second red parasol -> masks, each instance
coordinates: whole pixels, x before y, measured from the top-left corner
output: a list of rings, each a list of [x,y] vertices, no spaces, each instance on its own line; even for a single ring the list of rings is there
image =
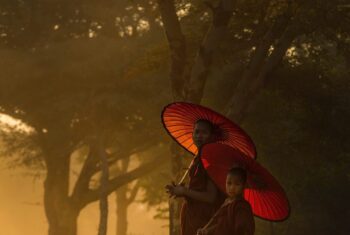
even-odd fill
[[[211,178],[216,184],[221,191],[226,192],[226,179],[227,173],[232,167],[237,166],[241,167],[247,170],[247,182],[248,186],[244,191],[244,197],[251,204],[254,215],[266,220],[275,221],[279,221],[284,220],[288,217],[290,209],[287,197],[283,189],[276,179],[263,167],[256,161],[250,158],[246,157],[243,153],[238,150],[226,145],[218,143],[211,143],[203,146],[201,153],[201,158],[203,165]]]

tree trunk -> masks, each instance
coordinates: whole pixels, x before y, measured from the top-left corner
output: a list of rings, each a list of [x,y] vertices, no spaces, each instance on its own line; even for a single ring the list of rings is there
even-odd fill
[[[117,226],[116,231],[116,235],[127,235],[128,221],[128,219],[127,214],[129,205],[131,204],[134,199],[135,196],[134,197],[129,200],[127,196],[128,190],[128,184],[124,185],[126,186],[121,187],[117,190],[115,191],[116,193],[116,206],[117,204],[116,213],[116,222]],[[128,170],[130,159],[128,158],[124,158],[126,159],[121,160],[121,164],[118,168],[118,174],[125,174]],[[137,191],[135,194],[136,195]]]
[[[176,13],[174,2],[174,0],[158,0],[158,5],[163,24],[163,27],[169,44],[171,61],[170,77],[172,93],[174,101],[180,101],[185,99],[184,87],[185,83],[185,73],[187,62],[187,51],[185,38],[182,32],[179,20]],[[179,219],[180,215],[180,204],[179,200],[169,200],[169,235],[180,235],[180,223]],[[171,150],[171,164],[173,180],[176,182],[181,178],[177,175],[182,167],[182,163],[181,158],[176,150],[176,144],[174,143]]]
[[[200,103],[202,99],[203,95],[204,88],[212,65],[214,53],[218,48],[225,37],[227,31],[227,27],[231,18],[235,1],[233,0],[221,0],[217,7],[213,8],[213,20],[211,26],[208,31],[198,51],[196,59],[194,64],[191,70],[191,74],[187,86],[185,86],[185,90],[186,100],[190,102],[196,103]]]
[[[224,37],[229,20],[231,18],[233,7],[233,0],[221,0],[218,7],[213,11],[213,23],[206,36],[199,50],[187,84],[185,85],[186,78],[187,58],[186,45],[185,38],[181,30],[180,24],[177,16],[173,0],[158,0],[159,8],[170,49],[171,59],[170,78],[173,97],[174,101],[185,100],[190,102],[199,103],[202,98],[206,80],[208,76],[210,67],[212,63],[213,53]],[[171,147],[171,166],[173,182],[177,183],[181,178],[180,172],[183,167],[182,158],[184,151],[174,142]],[[169,200],[169,216],[170,222],[169,227],[171,235],[180,235],[180,219],[181,201],[177,200]]]
[[[185,38],[181,30],[181,26],[176,13],[174,2],[174,0],[158,0],[158,5],[163,24],[164,24],[164,30],[169,44],[171,61],[170,76],[172,92],[175,101],[183,100],[185,95],[184,92],[184,87],[185,79],[184,75],[186,67],[187,51]]]
[[[290,21],[290,15],[288,12],[279,17],[265,35],[258,45],[249,63],[235,89],[235,91],[229,101],[227,107],[227,117],[232,120],[234,120],[238,123],[241,123],[246,111],[259,91],[263,86],[267,76],[279,63],[282,59],[285,53],[295,36],[294,32],[286,29]],[[275,47],[270,56],[268,55],[270,46]],[[279,43],[274,44],[275,40]]]
[[[49,223],[49,228],[48,235],[63,235],[61,234],[70,235],[76,235],[77,233],[77,221],[78,215],[79,213],[75,210],[71,210],[71,208],[69,208],[61,207],[62,212],[55,214],[60,217],[58,218],[60,219],[51,220]]]
[[[101,168],[102,174],[100,182],[101,182],[100,191],[100,221],[98,235],[106,235],[107,233],[108,217],[108,195],[107,186],[109,178],[109,169],[107,159],[107,155],[104,148],[102,143],[99,143],[99,154],[101,161]]]
[[[124,173],[110,180],[105,176],[106,184],[95,190],[89,189],[89,182],[92,176],[100,170],[98,164],[100,157],[99,149],[95,147],[95,142],[90,148],[90,152],[84,164],[74,188],[71,196],[69,196],[69,175],[71,150],[68,145],[57,146],[57,144],[50,142],[48,136],[43,136],[48,143],[42,147],[46,157],[45,160],[47,173],[44,185],[44,200],[45,212],[49,227],[49,235],[77,235],[77,218],[81,210],[90,203],[101,199],[101,189],[106,199],[108,194],[114,191],[118,188],[150,172],[167,161],[167,159],[158,157],[151,161],[140,166],[135,169],[128,172],[126,167]],[[125,166],[129,159],[123,159]],[[106,154],[103,150],[104,158],[106,160]],[[106,213],[102,216],[106,219]],[[52,135],[57,135],[61,133],[55,133]],[[104,169],[108,169],[105,164]],[[136,195],[136,191],[131,195]],[[56,151],[58,149],[61,151]]]
[[[47,173],[44,185],[44,199],[45,211],[49,226],[48,234],[51,235],[77,235],[77,218],[79,213],[79,209],[75,207],[71,201],[68,196],[69,170],[69,155],[66,156],[60,157],[59,155],[55,158],[51,157],[46,159]]]
[[[116,235],[127,235],[127,226],[128,228],[127,214],[128,206],[129,206],[127,198],[127,186],[124,186],[122,187],[116,191],[116,201],[117,207],[116,211],[117,219],[117,230]]]
[[[183,149],[176,143],[172,143],[170,153],[171,151],[171,172],[173,177],[172,180],[176,183],[178,183],[182,177],[181,173],[181,169],[182,169],[184,165],[182,161],[184,153]],[[182,203],[181,201],[177,199],[169,200],[169,225],[170,235],[179,235],[181,231],[180,220],[181,205]]]

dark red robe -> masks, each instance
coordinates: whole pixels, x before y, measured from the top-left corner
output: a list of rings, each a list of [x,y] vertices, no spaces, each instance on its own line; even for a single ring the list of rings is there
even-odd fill
[[[255,224],[252,210],[250,205],[247,201],[243,199],[239,199],[226,205],[219,210],[214,219],[216,220],[217,227],[214,231],[213,235],[253,235],[255,230]]]
[[[218,209],[223,202],[225,197],[217,189],[218,193],[216,199],[214,203],[208,203],[195,200],[190,198],[186,198],[182,206],[181,215],[181,235],[196,235],[198,229],[206,225],[210,219]],[[197,191],[206,191],[209,178],[201,162],[200,157],[196,157],[189,171],[189,179],[190,177],[189,185],[189,189]]]

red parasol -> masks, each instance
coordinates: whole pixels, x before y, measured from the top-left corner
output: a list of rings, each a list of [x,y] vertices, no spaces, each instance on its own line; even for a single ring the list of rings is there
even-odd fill
[[[202,146],[201,157],[202,162],[210,177],[223,192],[226,192],[226,177],[228,170],[234,166],[239,166],[247,170],[247,180],[248,186],[244,191],[244,196],[246,200],[250,202],[254,214],[260,218],[272,221],[280,221],[286,219],[289,214],[289,205],[287,197],[283,189],[274,177],[256,161],[250,158],[244,156],[241,152],[226,145],[215,143],[210,143]]]
[[[213,124],[215,129],[214,133],[216,142],[228,145],[238,149],[246,155],[252,158],[256,158],[256,151],[254,143],[251,139],[239,126],[220,114],[211,110],[211,109],[195,104],[182,102],[175,102],[165,107],[162,113],[162,121],[164,126],[170,135],[182,146],[191,153],[196,155],[198,151],[197,147],[193,144],[192,135],[195,122],[200,119],[204,119],[209,121]]]

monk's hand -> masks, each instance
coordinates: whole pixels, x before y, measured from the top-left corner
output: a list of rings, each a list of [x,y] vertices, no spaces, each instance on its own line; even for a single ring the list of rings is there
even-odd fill
[[[173,188],[173,194],[177,197],[186,196],[186,193],[188,189],[182,184],[178,185],[175,185]]]
[[[182,184],[176,185],[173,181],[170,185],[166,185],[165,188],[166,188],[166,192],[168,193],[170,198],[173,197],[178,197],[185,196],[188,189]]]
[[[172,180],[171,184],[165,186],[166,192],[167,193],[168,193],[170,198],[175,196],[174,191],[174,187],[176,187],[176,185]]]

